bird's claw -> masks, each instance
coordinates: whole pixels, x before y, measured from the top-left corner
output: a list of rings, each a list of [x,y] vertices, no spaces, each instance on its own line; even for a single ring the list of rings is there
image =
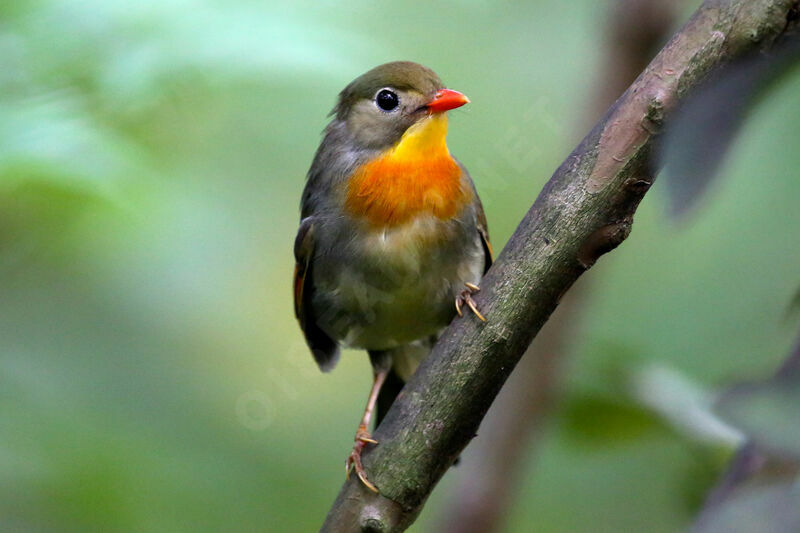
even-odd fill
[[[361,461],[361,454],[367,443],[377,444],[377,441],[374,440],[365,429],[359,428],[355,440],[356,442],[351,453],[346,460],[346,478],[349,479],[350,471],[354,468],[358,477],[367,488],[376,493],[380,493],[377,487],[369,481],[367,477]]]
[[[355,441],[365,443],[378,444],[378,441],[374,440],[369,432],[364,425],[360,425],[358,429],[355,436]]]
[[[350,480],[350,470],[355,469],[357,476],[366,487],[373,492],[378,493],[378,488],[367,478],[367,474],[364,470],[364,465],[361,464],[361,452],[367,444],[367,442],[375,442],[374,440],[366,441],[360,440],[356,440],[356,444],[353,449],[344,465],[346,478]]]
[[[463,316],[462,307],[465,303],[479,319],[484,322],[486,321],[485,317],[480,313],[471,295],[477,293],[481,289],[476,285],[469,282],[464,282],[467,288],[461,291],[461,293],[456,297],[455,302],[456,310],[459,316]]]

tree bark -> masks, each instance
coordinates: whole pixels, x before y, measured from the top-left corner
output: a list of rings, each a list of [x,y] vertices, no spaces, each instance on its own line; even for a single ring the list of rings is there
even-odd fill
[[[570,341],[580,329],[583,307],[591,297],[592,277],[590,273],[571,288],[530,346],[501,390],[480,426],[480,434],[491,434],[493,439],[477,439],[464,454],[457,473],[458,485],[450,494],[446,513],[441,520],[440,530],[446,533],[488,533],[504,531],[509,510],[516,504],[516,494],[526,462],[535,460],[535,453],[551,418],[551,407],[558,404],[562,391],[561,375],[572,347]],[[607,16],[602,65],[598,72],[588,112],[581,122],[587,126],[593,124],[622,93],[654,56],[674,28],[679,5],[685,0],[614,0]]]
[[[328,532],[402,532],[414,521],[437,482],[476,433],[481,420],[512,369],[572,283],[602,255],[618,246],[629,234],[635,210],[654,180],[653,144],[663,126],[665,115],[714,68],[748,52],[767,50],[796,19],[800,0],[706,0],[551,177],[482,283],[482,291],[474,298],[488,320],[485,324],[468,315],[452,323],[401,393],[374,435],[380,444],[365,452],[364,465],[381,494],[372,493],[353,476],[345,483],[321,530]]]
[[[438,530],[444,533],[489,533],[503,531],[508,511],[514,504],[521,473],[525,472],[524,463],[534,455],[536,444],[543,435],[560,387],[561,364],[566,358],[571,333],[575,331],[581,304],[585,300],[574,288],[565,297],[551,319],[539,333],[495,400],[480,427],[480,436],[491,435],[490,439],[479,438],[463,456],[458,469],[460,482],[451,495],[447,516]]]

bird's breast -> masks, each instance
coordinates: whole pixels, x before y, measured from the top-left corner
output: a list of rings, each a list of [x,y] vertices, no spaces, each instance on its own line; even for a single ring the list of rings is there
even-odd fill
[[[449,219],[455,217],[473,198],[473,193],[462,178],[462,169],[448,151],[445,140],[447,128],[446,116],[436,116],[424,120],[410,128],[396,145],[356,168],[347,183],[345,207],[349,214],[357,218],[365,218],[372,226],[396,226],[404,224],[421,215],[431,215],[439,219]]]
[[[326,266],[316,271],[319,287],[327,287],[318,306],[335,319],[322,325],[332,336],[349,346],[373,349],[388,349],[434,334],[448,323],[455,311],[453,299],[466,282],[479,283],[484,259],[477,232],[470,232],[467,224],[458,220],[444,221],[430,215],[421,215],[406,223],[378,228],[355,226],[350,228],[349,237],[334,255],[326,257]]]

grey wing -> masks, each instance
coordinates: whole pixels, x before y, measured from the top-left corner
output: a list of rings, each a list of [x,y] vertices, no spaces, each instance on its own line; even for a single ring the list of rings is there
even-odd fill
[[[476,223],[484,252],[485,257],[483,273],[487,273],[493,262],[493,250],[489,238],[488,225],[485,213],[479,196],[475,187],[474,183],[465,167],[459,162],[458,162],[472,189],[474,196],[474,205],[476,216]]]
[[[484,269],[483,273],[485,274],[489,269],[493,262],[493,250],[489,239],[488,226],[487,220],[480,200],[476,193],[476,211],[477,227],[483,247],[485,256]]]
[[[314,233],[315,217],[307,217],[302,220],[295,242],[294,251],[296,263],[294,277],[294,298],[295,314],[314,358],[321,370],[328,371],[334,367],[338,359],[339,353],[339,345],[319,327],[316,321],[311,303],[314,291],[313,277]]]

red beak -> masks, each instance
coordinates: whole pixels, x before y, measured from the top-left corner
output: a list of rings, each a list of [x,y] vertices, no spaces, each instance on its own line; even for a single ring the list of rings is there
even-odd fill
[[[439,113],[460,107],[470,102],[466,95],[454,90],[446,89],[441,89],[436,94],[434,99],[427,106],[430,113]]]

